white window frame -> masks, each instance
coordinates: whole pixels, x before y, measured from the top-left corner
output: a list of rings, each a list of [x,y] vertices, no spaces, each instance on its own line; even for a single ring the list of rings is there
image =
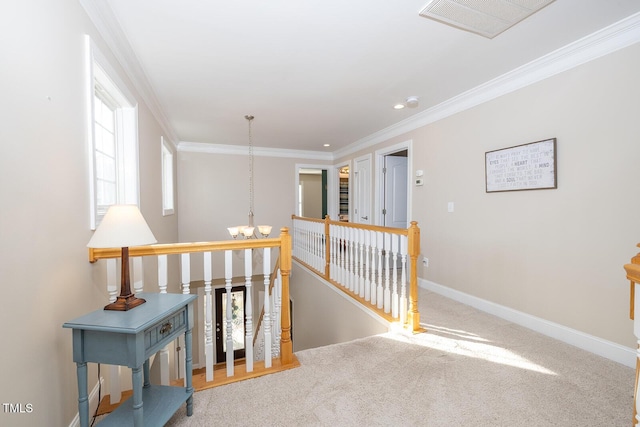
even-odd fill
[[[95,124],[94,117],[95,113],[94,96],[98,85],[109,99],[110,103],[115,106],[115,122],[117,167],[115,204],[134,204],[139,206],[139,179],[138,130],[138,107],[135,99],[101,52],[87,34],[85,38],[85,58],[87,129],[89,177],[90,211],[90,228],[95,229],[100,223],[108,206],[98,206],[97,199],[95,144]]]
[[[165,140],[164,137],[161,137],[161,155],[162,177],[162,194],[163,216],[174,215],[175,210],[174,159],[174,154],[170,143]]]

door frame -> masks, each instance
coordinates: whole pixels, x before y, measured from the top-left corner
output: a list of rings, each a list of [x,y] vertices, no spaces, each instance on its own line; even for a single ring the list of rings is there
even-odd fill
[[[372,209],[376,195],[375,190],[372,194],[372,183],[373,169],[372,154],[369,153],[353,159],[353,175],[350,169],[350,187],[354,187],[351,193],[353,199],[353,203],[350,202],[351,213],[350,218],[354,224],[376,224],[375,219],[375,211]],[[368,200],[369,198],[368,209],[367,222],[362,222],[361,219],[362,212],[356,212],[358,206],[360,206],[360,200],[361,194],[359,194],[358,176],[362,171],[358,170],[358,164],[362,161],[368,162],[368,177],[369,189]],[[353,176],[353,180],[351,180],[351,176]]]
[[[223,294],[226,295],[226,287],[215,287],[213,294],[213,300],[215,308],[215,315],[213,321],[215,328],[214,332],[215,340],[214,349],[216,353],[216,363],[221,363],[226,361],[226,352],[223,351],[223,327],[222,325],[226,319],[222,319],[222,309],[218,310],[218,303],[222,307],[222,299]],[[245,330],[246,333],[246,312],[247,290],[244,284],[232,286],[231,293],[243,291],[243,309],[244,317],[243,321]],[[246,347],[247,343],[245,338],[245,348],[238,350],[234,350],[234,360],[240,359],[245,357]]]
[[[390,146],[375,151],[375,180],[374,184],[375,188],[374,193],[374,225],[383,226],[383,217],[382,212],[383,206],[383,202],[385,195],[383,167],[384,167],[384,157],[400,151],[407,150],[407,223],[409,224],[411,220],[412,210],[412,186],[413,164],[412,160],[413,150],[412,151],[413,140],[409,140]]]
[[[333,199],[330,200],[329,206],[334,208],[328,210],[330,216],[332,220],[337,221],[339,220],[340,210],[340,191],[339,187],[340,183],[340,170],[345,166],[349,168],[348,206],[348,210],[347,214],[349,223],[351,221],[353,201],[352,190],[353,185],[352,180],[353,169],[352,171],[351,161],[345,161],[347,162],[340,163],[333,166],[333,172],[329,175],[333,175],[334,190]]]
[[[331,171],[335,168],[331,165],[323,164],[308,164],[296,163],[295,166],[294,189],[294,194],[295,194],[293,211],[297,216],[299,212],[298,208],[300,203],[299,189],[300,181],[299,176],[301,170],[308,169],[318,169],[327,171],[327,212],[333,220],[333,217],[332,213],[339,211],[337,206],[336,206],[334,198],[337,200],[339,196],[337,190],[332,187],[337,186],[339,181],[336,180],[336,176]]]

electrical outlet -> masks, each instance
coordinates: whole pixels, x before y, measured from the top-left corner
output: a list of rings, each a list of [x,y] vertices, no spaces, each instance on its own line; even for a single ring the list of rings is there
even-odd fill
[[[424,259],[423,257],[423,265],[424,267],[428,267],[429,265],[429,259],[425,257]]]

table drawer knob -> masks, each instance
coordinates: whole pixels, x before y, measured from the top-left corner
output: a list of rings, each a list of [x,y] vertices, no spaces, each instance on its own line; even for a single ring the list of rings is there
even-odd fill
[[[159,334],[165,334],[171,331],[172,327],[172,324],[168,322],[163,325],[162,326],[159,332],[161,333]]]

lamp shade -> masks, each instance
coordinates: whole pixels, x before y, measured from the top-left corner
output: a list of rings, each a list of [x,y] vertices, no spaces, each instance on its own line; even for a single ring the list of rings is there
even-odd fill
[[[90,240],[87,246],[91,248],[111,248],[136,246],[156,243],[157,241],[150,229],[141,213],[136,205],[112,205],[108,210],[101,223]]]

